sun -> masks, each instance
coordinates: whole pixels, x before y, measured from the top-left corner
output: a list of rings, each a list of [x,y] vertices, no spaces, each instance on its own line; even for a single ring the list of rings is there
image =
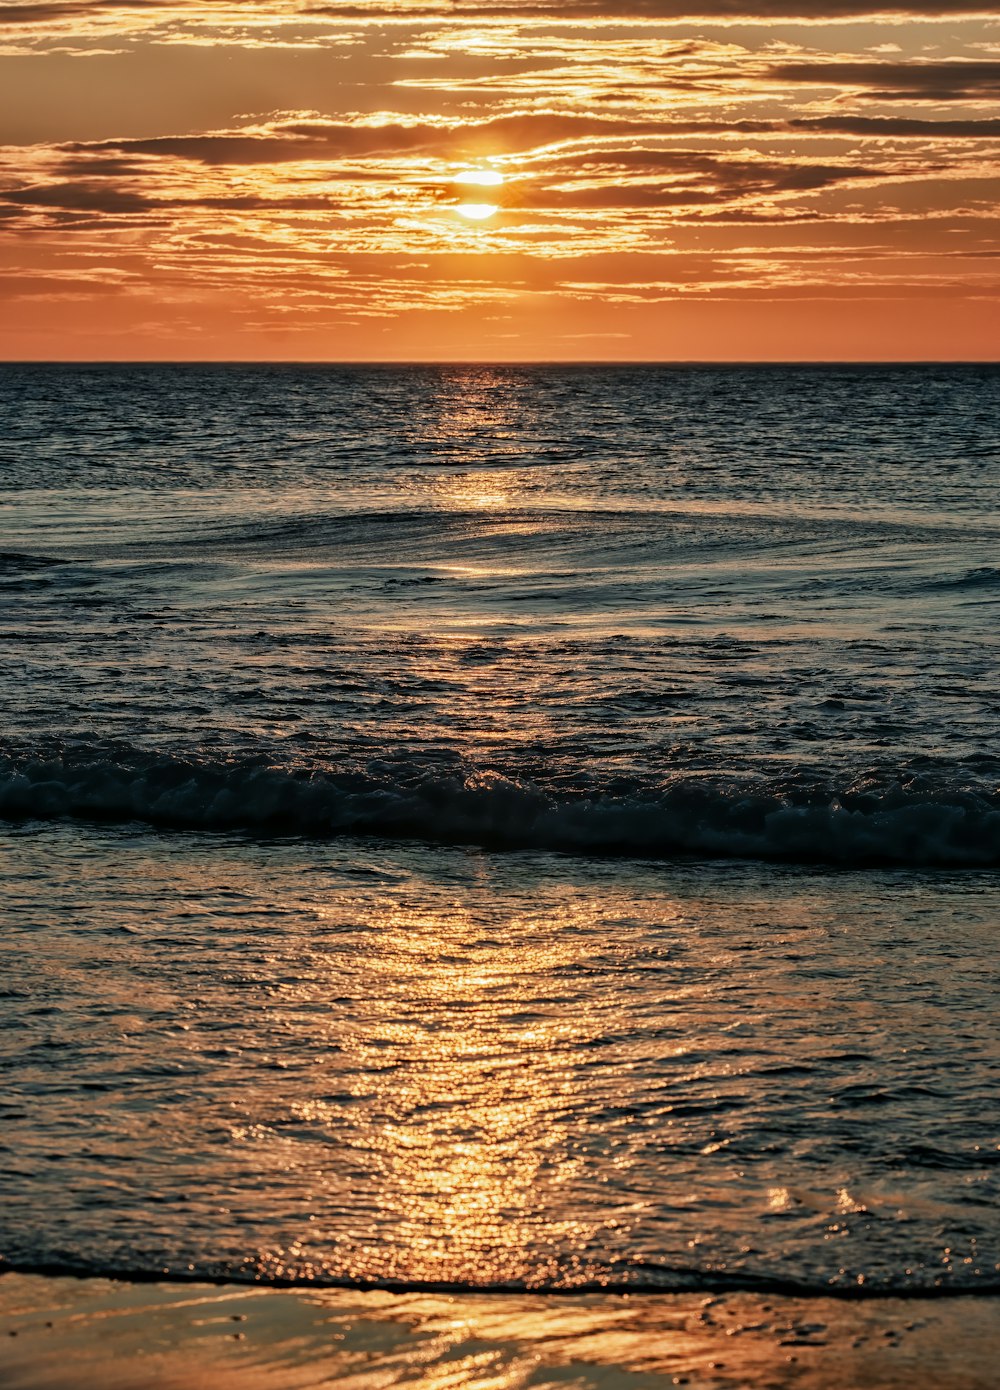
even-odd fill
[[[461,185],[472,185],[484,188],[501,186],[504,181],[503,175],[495,169],[471,168],[457,172],[453,177],[453,183]],[[457,204],[454,210],[460,215],[471,220],[484,220],[490,217],[500,209],[498,204],[476,201],[470,201]]]
[[[464,203],[456,205],[455,211],[466,218],[474,220],[483,220],[491,216],[499,210],[497,205],[485,203]]]

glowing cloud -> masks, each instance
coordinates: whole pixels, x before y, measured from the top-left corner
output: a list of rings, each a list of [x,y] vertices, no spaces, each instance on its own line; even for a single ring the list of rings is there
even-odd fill
[[[870,0],[760,0],[749,8],[718,0],[686,7],[672,0],[508,0],[498,7],[474,0],[36,0],[0,6],[0,266],[0,355],[7,357],[530,358],[605,351],[620,357],[995,357],[1000,285],[1000,60],[995,19],[974,16],[1000,0],[943,0],[885,6]]]
[[[488,169],[473,169],[460,172],[455,175],[453,181],[456,183],[486,187],[503,185],[504,177],[499,171]]]

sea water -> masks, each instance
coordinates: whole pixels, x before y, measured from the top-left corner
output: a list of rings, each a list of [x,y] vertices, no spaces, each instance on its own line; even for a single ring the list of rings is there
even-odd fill
[[[997,621],[1000,614],[1000,369],[990,367],[326,366],[7,366],[0,369],[0,841],[1,1257],[18,1268],[448,1288],[762,1288],[871,1293],[1000,1289],[1000,1130],[996,947],[1000,918],[1000,773]]]

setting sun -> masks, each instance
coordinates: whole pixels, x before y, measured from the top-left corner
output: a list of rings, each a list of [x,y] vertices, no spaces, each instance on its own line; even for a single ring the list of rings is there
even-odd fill
[[[456,206],[456,211],[465,218],[476,220],[482,220],[490,217],[499,210],[496,204],[484,203],[464,203]]]

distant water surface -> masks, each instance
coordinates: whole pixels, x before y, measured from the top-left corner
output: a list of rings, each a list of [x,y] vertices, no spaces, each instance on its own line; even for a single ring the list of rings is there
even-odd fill
[[[12,1081],[0,1112],[0,1254],[18,1266],[476,1286],[787,1287],[849,1291],[998,1288],[1000,1124],[995,972],[1000,854],[997,627],[1000,610],[1000,369],[985,367],[7,367],[0,368],[0,810],[4,857],[0,1046]]]

